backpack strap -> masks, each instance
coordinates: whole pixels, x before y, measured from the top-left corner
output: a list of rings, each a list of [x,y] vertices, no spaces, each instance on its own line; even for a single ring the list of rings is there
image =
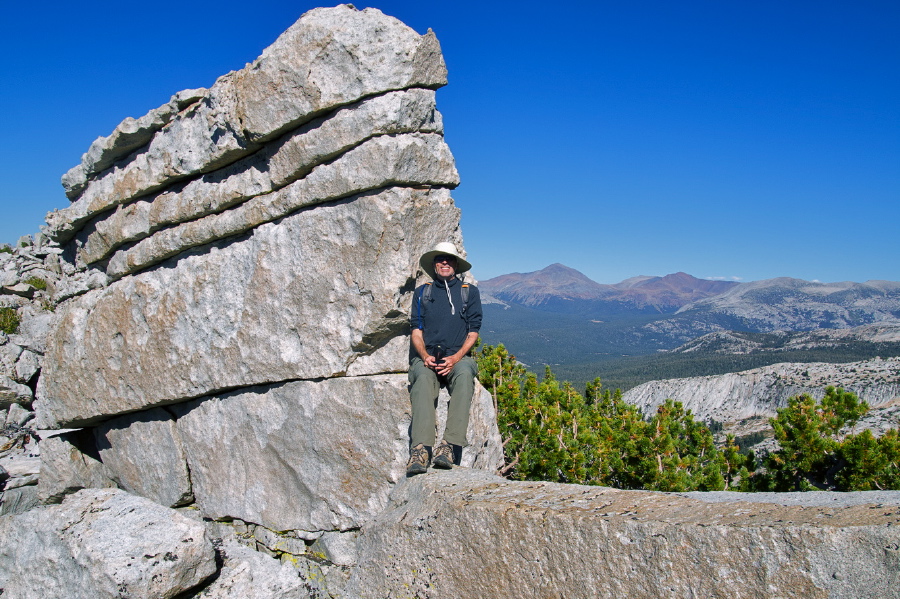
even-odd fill
[[[422,286],[417,298],[417,316],[419,323],[419,328],[424,327],[424,311],[426,303],[431,300],[432,288],[431,282],[427,282]]]
[[[419,315],[423,314],[424,307],[423,302],[427,302],[430,301],[432,294],[432,282],[427,282],[423,284],[420,294],[419,301]],[[461,283],[461,290],[462,305],[461,310],[461,316],[465,316],[469,293],[469,284],[465,283]]]

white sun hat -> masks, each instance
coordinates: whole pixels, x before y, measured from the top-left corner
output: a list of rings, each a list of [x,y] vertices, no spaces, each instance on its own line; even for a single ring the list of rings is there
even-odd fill
[[[454,245],[449,242],[440,242],[431,250],[422,255],[419,261],[421,268],[434,279],[438,278],[434,268],[434,257],[441,255],[449,255],[454,256],[457,260],[456,274],[461,274],[470,270],[472,266],[469,262],[462,258]]]

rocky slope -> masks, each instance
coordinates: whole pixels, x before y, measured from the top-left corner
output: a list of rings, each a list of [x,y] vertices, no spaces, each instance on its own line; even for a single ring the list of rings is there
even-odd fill
[[[886,322],[843,329],[821,329],[810,331],[774,331],[768,334],[757,334],[731,331],[710,333],[699,337],[673,350],[672,353],[685,354],[705,352],[725,355],[787,352],[801,350],[848,347],[858,343],[877,344],[893,344],[900,343],[900,322]]]
[[[740,284],[717,296],[699,300],[681,307],[678,313],[691,313],[695,318],[701,315],[723,315],[739,320],[747,330],[764,331],[787,330],[808,330],[818,328],[844,328],[877,322],[900,320],[900,283],[885,281],[823,283],[787,278],[778,278]]]
[[[35,430],[34,395],[40,376],[47,335],[53,319],[54,296],[64,290],[87,286],[86,279],[60,260],[61,248],[41,234],[21,237],[14,247],[4,247],[0,253],[2,285],[0,289],[0,368],[0,490],[0,515],[25,511],[38,503],[37,486],[41,464],[39,456],[38,436]]]
[[[810,364],[784,363],[741,372],[722,375],[653,381],[635,387],[623,395],[624,400],[639,407],[645,414],[650,414],[667,399],[679,401],[697,417],[706,421],[733,422],[745,419],[776,416],[776,409],[786,406],[789,397],[805,392],[820,399],[823,395],[825,387],[830,385],[852,391],[874,408],[887,407],[900,397],[900,357],[843,364],[814,363]]]

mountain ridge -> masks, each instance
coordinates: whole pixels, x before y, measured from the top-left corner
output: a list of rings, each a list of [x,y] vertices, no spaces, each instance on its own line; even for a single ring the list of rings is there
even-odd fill
[[[683,272],[674,273],[663,276],[651,276],[641,275],[627,279],[617,284],[600,284],[577,270],[558,263],[554,263],[538,271],[527,273],[511,273],[482,281],[479,286],[483,293],[497,300],[552,311],[562,302],[573,302],[579,310],[593,312],[619,312],[630,307],[638,310],[665,313],[674,311],[689,303],[721,294],[733,287],[737,283],[699,279]]]
[[[861,283],[848,281],[827,283],[784,277],[742,283],[697,278],[683,272],[654,277],[640,275],[612,285],[597,283],[577,270],[555,262],[546,268],[528,273],[512,273],[481,281],[480,288],[490,301],[516,304],[545,311],[576,312],[601,318],[625,313],[690,315],[692,320],[734,320],[738,330],[765,332],[780,330],[810,330],[820,328],[849,328],[873,323],[900,320],[900,282],[872,280]],[[711,331],[701,327],[693,331],[700,335]]]
[[[600,285],[570,267],[559,264],[531,273],[519,273],[479,283],[486,304],[482,337],[487,344],[503,343],[520,361],[538,369],[549,364],[555,371],[580,383],[601,375],[627,387],[659,375],[686,376],[699,371],[722,372],[725,367],[745,368],[772,362],[776,355],[788,362],[817,360],[852,361],[878,356],[900,356],[895,330],[900,326],[900,283],[885,281],[823,283],[786,277],[743,283],[703,280],[681,272],[661,277],[636,276],[614,285]]]

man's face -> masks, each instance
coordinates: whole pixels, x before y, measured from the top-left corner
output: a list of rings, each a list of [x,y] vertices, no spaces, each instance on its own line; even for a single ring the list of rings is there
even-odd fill
[[[446,280],[453,277],[456,271],[457,265],[457,261],[455,257],[448,255],[437,255],[434,260],[434,265],[435,271],[439,278]]]

